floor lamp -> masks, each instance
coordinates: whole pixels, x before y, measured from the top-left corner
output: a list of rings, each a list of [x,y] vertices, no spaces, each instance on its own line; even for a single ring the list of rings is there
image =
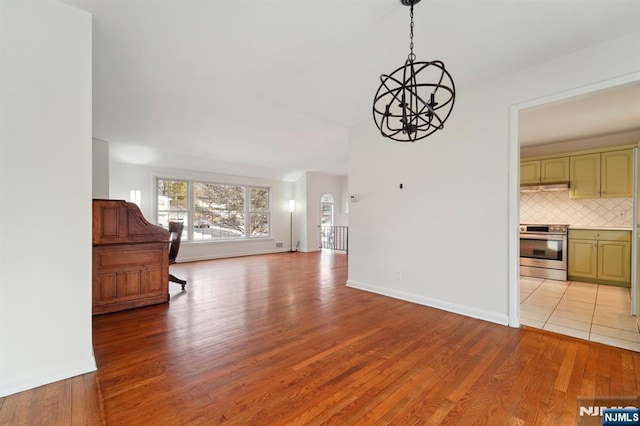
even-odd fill
[[[292,243],[293,239],[293,213],[295,209],[295,200],[289,200],[290,223],[290,252],[294,252]]]

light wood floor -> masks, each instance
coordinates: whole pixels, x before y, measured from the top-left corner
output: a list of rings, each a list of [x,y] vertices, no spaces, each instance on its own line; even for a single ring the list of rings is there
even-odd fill
[[[217,260],[172,266],[172,273],[189,280],[186,293],[171,285],[171,303],[95,317],[93,323],[94,343],[99,372],[0,399],[0,424],[210,425],[221,424],[281,425],[286,424],[402,424],[573,424],[577,416],[577,396],[640,395],[640,353],[531,329],[513,329],[345,287],[347,255],[317,252],[281,254]]]

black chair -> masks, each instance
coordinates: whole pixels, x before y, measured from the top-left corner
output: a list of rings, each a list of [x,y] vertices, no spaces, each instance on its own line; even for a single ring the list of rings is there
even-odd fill
[[[179,251],[184,224],[181,222],[169,222],[170,241],[169,256],[169,264],[175,264]],[[169,273],[169,281],[180,284],[182,287],[183,291],[188,281],[180,279]]]

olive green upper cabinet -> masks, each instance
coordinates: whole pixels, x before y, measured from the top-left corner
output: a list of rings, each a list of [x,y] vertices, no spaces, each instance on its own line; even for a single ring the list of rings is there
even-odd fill
[[[560,157],[540,160],[523,161],[520,165],[520,185],[535,185],[569,182],[569,157]]]
[[[620,150],[580,155],[570,157],[570,198],[576,199],[595,198],[630,198],[633,194],[633,149]]]
[[[569,157],[562,157],[558,158],[554,158],[541,160],[541,171],[540,184],[548,184],[568,182],[570,177],[569,175],[570,163]]]
[[[601,198],[631,198],[633,195],[633,149],[614,151],[601,153]]]
[[[570,156],[570,198],[578,199],[589,198],[600,198],[600,169],[601,153],[574,156]]]
[[[540,183],[540,160],[535,160],[531,161],[525,161],[520,163],[520,185],[534,185]]]

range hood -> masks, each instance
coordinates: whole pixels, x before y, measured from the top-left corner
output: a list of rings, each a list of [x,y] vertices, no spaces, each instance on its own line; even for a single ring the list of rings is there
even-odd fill
[[[569,189],[569,182],[560,182],[562,183],[545,184],[523,185],[520,186],[520,192],[531,192],[554,191],[561,191]]]

